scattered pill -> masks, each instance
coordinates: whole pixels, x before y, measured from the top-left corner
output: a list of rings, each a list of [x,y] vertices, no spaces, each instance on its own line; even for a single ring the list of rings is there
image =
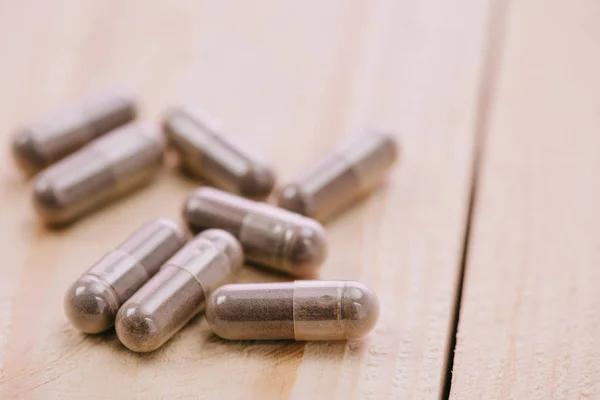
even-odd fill
[[[155,276],[151,279],[122,306],[117,315],[116,322],[116,330],[119,340],[130,350],[138,352],[147,352],[155,350],[164,344],[194,316],[205,309],[207,299],[211,292],[228,276],[241,268],[243,260],[243,252],[237,240],[232,235],[222,230],[212,229],[204,232],[190,242],[171,258],[166,263]]]
[[[208,323],[213,332],[224,339],[235,340],[260,340],[283,339],[308,340],[342,340],[360,338],[373,329],[379,317],[379,303],[374,293],[362,283],[354,281],[296,281],[280,283],[231,284],[223,286],[214,292],[208,302],[206,314]]]
[[[397,142],[393,136],[385,132],[372,129],[366,129],[363,133],[349,139],[336,148],[318,163],[308,169],[293,182],[283,187],[279,195],[278,206],[321,221],[325,221],[372,189],[380,181],[396,160],[399,152]]]
[[[64,109],[59,110],[17,131],[13,139],[13,155],[18,165],[27,173],[31,175],[70,154],[96,138],[116,128],[133,120],[136,115],[136,107],[134,97],[128,90],[121,88],[85,99]]]
[[[181,165],[192,174],[204,180],[212,186],[247,197],[259,200],[265,199],[273,189],[275,180],[272,168],[246,149],[239,146],[226,135],[220,123],[201,110],[184,107],[172,110],[168,114],[164,123],[164,129],[170,143],[179,155]]]
[[[180,226],[173,221],[166,219],[157,219],[145,224],[130,236],[126,241],[103,257],[71,285],[65,297],[64,306],[66,315],[75,328],[86,333],[97,333],[105,331],[112,327],[119,307],[151,277],[155,274],[164,263],[185,244],[185,236]]]
[[[325,232],[322,226],[316,221],[274,206],[250,200],[211,188],[201,188],[194,191],[185,203],[183,212],[185,220],[191,231],[196,233],[212,227],[227,230],[240,240],[247,260],[265,266],[299,277],[313,277],[326,258],[327,244]]]
[[[65,224],[92,210],[141,186],[156,176],[162,165],[164,150],[164,145],[161,135],[153,126],[140,123],[132,123],[98,139],[45,170],[38,176],[34,186],[34,205],[40,217],[49,225]]]

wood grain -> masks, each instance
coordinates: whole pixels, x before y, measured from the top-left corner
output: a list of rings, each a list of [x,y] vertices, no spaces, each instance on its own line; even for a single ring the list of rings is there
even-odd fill
[[[598,289],[600,238],[600,185],[597,177],[600,166],[600,74],[600,3],[593,1],[541,1],[511,2],[502,61],[499,66],[497,92],[491,103],[489,126],[478,189],[460,318],[452,385],[452,399],[579,399],[600,397],[600,293]]]
[[[28,1],[0,3],[0,138],[3,157],[0,163],[0,237],[4,264],[0,271],[0,352],[3,397],[60,398],[298,398],[330,399],[435,398],[440,396],[449,344],[469,192],[474,145],[475,118],[482,62],[487,3],[475,0],[402,2],[388,1],[229,2],[167,1],[101,1],[78,2],[64,0],[57,2]],[[367,119],[396,130],[403,146],[403,159],[383,188],[328,226],[332,252],[321,273],[325,279],[358,279],[366,282],[379,294],[383,309],[377,329],[365,340],[348,343],[225,342],[210,334],[201,315],[158,351],[143,355],[128,352],[111,333],[89,337],[73,330],[62,313],[62,297],[69,283],[148,218],[163,216],[178,218],[180,205],[194,184],[167,168],[156,184],[59,232],[49,231],[39,225],[29,204],[30,184],[21,180],[8,155],[9,133],[17,124],[97,89],[125,81],[139,91],[144,119],[157,120],[166,107],[181,102],[199,103],[223,119],[241,136],[270,157],[285,181],[336,143],[350,128]],[[236,281],[257,281],[283,279],[248,267]]]

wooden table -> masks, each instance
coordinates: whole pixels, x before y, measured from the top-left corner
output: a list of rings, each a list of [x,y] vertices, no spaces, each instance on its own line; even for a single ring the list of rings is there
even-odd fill
[[[0,331],[1,393],[4,398],[34,398],[369,399],[404,398],[503,399],[599,398],[600,392],[600,139],[600,4],[596,1],[529,0],[315,1],[36,1],[0,1],[0,255]],[[181,204],[195,184],[168,167],[154,185],[61,231],[48,231],[39,224],[30,205],[31,183],[22,179],[9,155],[10,132],[17,126],[65,103],[118,83],[129,83],[138,91],[144,120],[158,121],[165,108],[182,102],[204,105],[273,161],[283,183],[325,152],[357,124],[369,120],[395,129],[403,146],[402,159],[383,188],[327,226],[332,252],[322,270],[322,279],[361,279],[379,293],[383,312],[375,331],[364,340],[350,343],[226,342],[213,336],[200,315],[158,352],[137,355],[123,348],[113,332],[89,337],[74,330],[63,316],[62,299],[67,286],[83,271],[147,219],[160,216],[179,218]],[[241,282],[282,279],[248,267],[235,280]]]

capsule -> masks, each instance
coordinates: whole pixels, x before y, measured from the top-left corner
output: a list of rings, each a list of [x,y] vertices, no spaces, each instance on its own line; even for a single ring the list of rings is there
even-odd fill
[[[162,265],[185,244],[185,236],[180,226],[172,220],[166,219],[158,219],[146,223],[130,236],[126,241],[103,257],[71,285],[66,294],[64,301],[65,314],[74,327],[85,333],[99,333],[107,330],[114,325],[115,317],[120,306],[158,271]]]
[[[181,165],[193,175],[205,181],[212,186],[243,196],[259,200],[265,199],[272,192],[275,182],[275,178],[272,168],[265,162],[238,145],[225,134],[222,124],[201,110],[183,107],[169,111],[164,123],[164,129],[170,143],[179,155]]]
[[[373,129],[365,129],[364,132],[345,141],[319,162],[307,170],[293,182],[283,187],[278,197],[278,205],[283,208],[315,219],[319,221],[326,221],[335,213],[344,208],[367,193],[375,187],[395,162],[399,152],[397,142],[391,134]]]
[[[28,175],[32,175],[75,151],[96,138],[116,128],[133,120],[136,115],[136,105],[132,94],[125,87],[108,92],[99,94],[57,111],[33,123],[18,130],[13,138],[13,155],[16,162]]]
[[[132,123],[100,138],[45,170],[37,177],[34,187],[34,205],[41,219],[49,225],[58,225],[70,222],[84,214],[147,183],[156,176],[162,165],[164,150],[164,143],[157,129],[152,126],[141,123]]]
[[[294,282],[250,284],[230,284],[217,289],[209,299],[206,314],[208,324],[216,335],[229,340],[261,340],[284,339],[307,340],[341,340],[361,338],[373,329],[379,317],[379,303],[374,293],[362,283],[354,281],[296,281]]]
[[[324,229],[318,222],[294,213],[263,203],[253,201],[211,188],[201,188],[194,191],[184,205],[184,219],[192,232],[199,232],[211,228],[220,228],[228,231],[240,240],[248,261],[299,277],[313,277],[327,256],[327,243]]]
[[[204,232],[190,242],[170,259],[166,263],[155,276],[151,279],[120,308],[116,320],[116,330],[119,340],[130,350],[138,352],[147,352],[155,350],[164,344],[194,316],[205,309],[207,299],[211,292],[229,275],[236,272],[241,268],[243,260],[243,252],[237,240],[232,235],[222,230],[212,229]]]

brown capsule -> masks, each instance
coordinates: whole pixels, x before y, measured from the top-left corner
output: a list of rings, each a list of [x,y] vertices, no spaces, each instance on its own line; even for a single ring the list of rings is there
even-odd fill
[[[116,318],[116,330],[119,340],[130,350],[138,352],[147,352],[155,350],[164,344],[194,316],[205,309],[207,297],[227,276],[241,269],[243,258],[243,252],[237,240],[230,234],[222,230],[212,229],[204,232],[190,242],[170,259],[166,263],[155,276],[151,279],[122,306]]]
[[[157,219],[143,225],[118,247],[103,257],[78,279],[73,284],[66,293],[64,305],[66,315],[75,328],[86,333],[97,333],[105,331],[113,326],[118,309],[124,302],[155,274],[164,263],[185,244],[185,236],[180,226],[172,220],[166,219]]]
[[[84,214],[147,183],[156,176],[162,165],[164,150],[163,140],[155,126],[139,123],[132,123],[116,130],[100,138],[45,170],[37,177],[34,187],[34,205],[40,217],[49,225],[65,224],[74,220]]]
[[[83,100],[66,108],[59,110],[17,131],[13,139],[13,155],[18,165],[28,174],[33,174],[70,154],[96,138],[134,119],[136,115],[136,105],[132,94],[126,89],[123,88],[109,92],[100,94]]]
[[[379,303],[374,293],[362,283],[354,281],[297,281],[293,282],[252,284],[230,284],[217,289],[210,298],[207,307],[206,315],[208,323],[213,332],[224,339],[235,340],[259,340],[282,339],[309,340],[342,340],[360,338],[372,330],[379,318]]]
[[[398,157],[398,146],[394,137],[388,133],[372,129],[367,129],[362,134],[348,139],[291,183],[285,186],[279,195],[278,206],[324,222],[335,213],[344,208],[371,190],[379,183]]]
[[[294,213],[263,203],[250,200],[211,188],[201,188],[194,191],[184,205],[184,219],[192,232],[199,232],[211,228],[225,229],[238,238],[242,244],[247,260],[265,266],[300,277],[313,277],[327,256],[327,244],[325,231],[318,222]]]
[[[272,168],[245,148],[239,146],[226,135],[220,122],[212,118],[202,110],[183,107],[169,111],[164,123],[164,129],[170,143],[179,155],[181,165],[192,174],[205,181],[211,185],[242,196],[260,200],[264,199],[272,192],[275,182],[275,178]]]

